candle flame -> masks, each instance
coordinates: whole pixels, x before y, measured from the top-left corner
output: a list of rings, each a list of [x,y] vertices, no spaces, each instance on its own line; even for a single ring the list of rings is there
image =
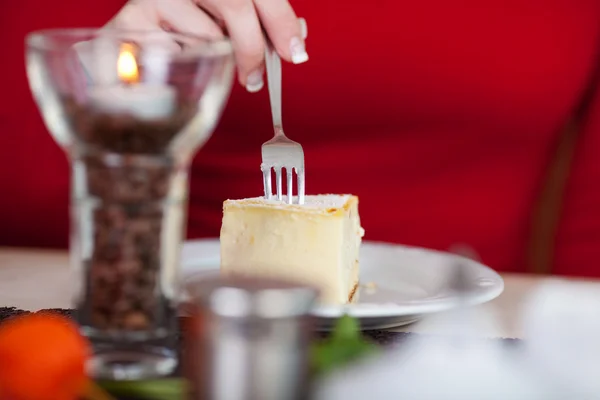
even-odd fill
[[[134,53],[134,47],[130,44],[123,44],[121,48],[117,63],[117,70],[119,78],[125,83],[131,84],[138,82],[139,78],[139,74],[137,62]]]

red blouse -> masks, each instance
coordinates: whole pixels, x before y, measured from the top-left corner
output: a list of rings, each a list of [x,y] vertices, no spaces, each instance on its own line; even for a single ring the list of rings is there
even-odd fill
[[[309,63],[284,67],[284,121],[286,134],[302,143],[306,155],[308,193],[354,193],[360,197],[360,211],[367,238],[444,249],[457,242],[471,244],[488,264],[502,271],[523,271],[530,215],[559,131],[586,87],[600,43],[600,0],[519,0],[463,1],[427,0],[415,1],[379,0],[368,2],[326,0],[292,0],[298,13],[307,19]],[[0,245],[67,246],[68,231],[68,166],[65,158],[46,131],[28,89],[23,62],[23,37],[30,30],[53,27],[101,25],[118,10],[123,0],[88,2],[62,0],[59,9],[53,1],[19,0],[0,5],[0,28],[5,48],[1,75],[3,93],[0,97],[0,189]],[[251,95],[236,85],[217,131],[196,157],[192,170],[189,224],[189,237],[218,236],[223,199],[261,195],[260,145],[273,135],[266,91]],[[593,104],[593,114],[576,155],[560,226],[554,270],[560,273],[600,276],[600,184],[600,166],[596,160],[600,149],[600,101]]]

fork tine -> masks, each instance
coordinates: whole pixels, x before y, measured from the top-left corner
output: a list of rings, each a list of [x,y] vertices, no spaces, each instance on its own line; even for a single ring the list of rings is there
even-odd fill
[[[263,169],[263,184],[264,188],[265,196],[266,199],[270,199],[272,194],[271,179],[271,168],[267,168]]]
[[[298,204],[304,204],[305,200],[305,176],[304,171],[302,168],[300,171],[296,169],[297,176],[298,198]]]
[[[293,168],[286,168],[287,178],[288,204],[292,204],[293,202]]]
[[[276,184],[277,200],[281,201],[283,198],[282,176],[282,168],[273,168],[275,169],[276,177]]]

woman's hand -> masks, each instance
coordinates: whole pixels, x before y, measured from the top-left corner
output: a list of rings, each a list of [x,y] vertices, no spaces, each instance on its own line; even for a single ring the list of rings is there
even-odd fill
[[[251,92],[259,91],[263,85],[263,66],[265,46],[262,28],[263,27],[280,56],[285,60],[298,64],[308,60],[304,42],[302,21],[298,19],[288,0],[130,0],[108,24],[119,28],[143,30],[154,29],[188,33],[213,39],[221,38],[227,34],[232,42],[237,62],[239,81]]]

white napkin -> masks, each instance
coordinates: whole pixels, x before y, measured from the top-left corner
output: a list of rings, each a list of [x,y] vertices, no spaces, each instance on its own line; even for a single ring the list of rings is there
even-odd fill
[[[551,399],[538,377],[526,370],[522,365],[519,355],[513,350],[508,350],[500,340],[475,339],[473,334],[480,325],[493,324],[493,316],[466,309],[460,309],[447,315],[455,317],[446,319],[448,328],[444,335],[433,337],[420,337],[405,344],[378,359],[367,362],[336,373],[318,387],[316,399],[321,400],[361,400],[365,399],[440,400],[545,400]]]

